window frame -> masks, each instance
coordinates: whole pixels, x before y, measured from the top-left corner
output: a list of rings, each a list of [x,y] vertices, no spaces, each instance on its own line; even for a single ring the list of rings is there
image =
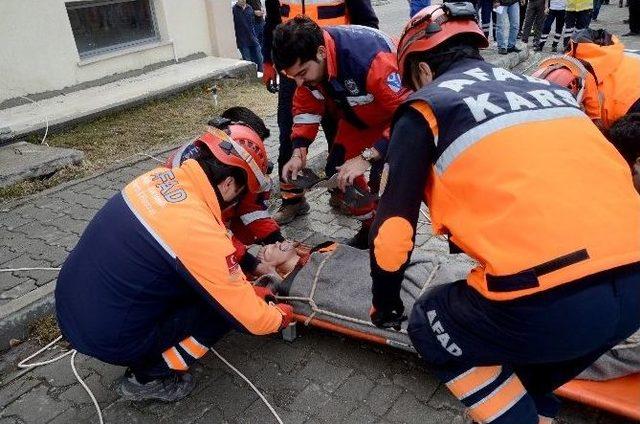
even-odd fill
[[[106,54],[128,49],[136,46],[161,42],[162,38],[159,30],[154,0],[148,0],[149,5],[152,28],[154,36],[127,42],[115,44],[107,47],[103,47],[83,52],[79,51],[75,35],[73,33],[73,28],[71,28],[76,49],[81,60],[95,57]],[[65,2],[65,8],[70,27],[71,27],[71,21],[68,14],[69,11],[122,3],[131,3],[138,0],[86,0],[82,1],[69,1]]]

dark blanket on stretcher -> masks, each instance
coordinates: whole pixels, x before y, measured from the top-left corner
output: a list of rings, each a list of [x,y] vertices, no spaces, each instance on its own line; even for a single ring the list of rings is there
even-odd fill
[[[406,331],[406,320],[401,331],[379,329],[371,324],[368,313],[371,305],[371,286],[369,252],[338,244],[335,250],[328,253],[314,252],[307,263],[294,277],[289,283],[289,296],[309,298],[315,282],[313,300],[319,309],[355,319],[360,322],[354,322],[317,312],[315,318],[359,331],[384,337],[388,340],[388,344],[411,350],[411,344]],[[402,287],[401,296],[408,316],[416,299],[431,287],[464,279],[476,263],[465,254],[447,255],[440,252],[432,252],[415,250],[406,272]],[[640,332],[636,334],[607,353],[581,374],[579,378],[594,380],[605,380],[619,377],[640,371]],[[313,311],[308,301],[289,301],[300,315],[311,316]]]
[[[379,329],[371,324],[368,313],[371,306],[371,284],[369,258],[369,252],[339,244],[334,251],[328,253],[316,252],[312,254],[308,262],[295,276],[289,290],[289,296],[298,297],[310,297],[314,282],[317,281],[313,299],[318,308],[362,321],[362,323],[350,322],[321,313],[316,313],[316,318],[389,339],[391,343],[398,343],[401,347],[410,345],[405,322],[401,331]],[[401,293],[406,313],[410,313],[414,302],[428,287],[464,279],[475,263],[465,255],[446,255],[431,252],[415,251],[406,272]],[[308,316],[313,312],[308,302],[300,301],[292,301],[296,312]]]

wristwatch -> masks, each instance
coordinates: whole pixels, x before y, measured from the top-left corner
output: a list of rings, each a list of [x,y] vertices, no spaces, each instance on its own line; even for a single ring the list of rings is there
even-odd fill
[[[378,153],[374,148],[365,148],[361,153],[360,155],[364,160],[371,163]]]

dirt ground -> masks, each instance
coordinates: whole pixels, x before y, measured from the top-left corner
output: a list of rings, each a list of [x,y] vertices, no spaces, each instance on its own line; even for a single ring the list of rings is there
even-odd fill
[[[161,99],[133,108],[120,111],[48,136],[46,141],[50,146],[75,148],[84,152],[85,158],[82,164],[64,168],[48,178],[25,181],[5,188],[0,188],[0,201],[25,196],[57,185],[64,182],[94,174],[111,166],[116,162],[122,161],[149,149],[171,144],[178,140],[196,136],[202,132],[208,118],[215,115],[232,106],[245,105],[262,116],[273,114],[276,108],[277,96],[269,93],[259,81],[251,81],[236,79],[225,79],[217,82],[218,90],[218,105],[215,106],[211,95],[204,86],[194,88],[171,97]],[[38,144],[41,140],[42,134],[34,134],[26,140]]]

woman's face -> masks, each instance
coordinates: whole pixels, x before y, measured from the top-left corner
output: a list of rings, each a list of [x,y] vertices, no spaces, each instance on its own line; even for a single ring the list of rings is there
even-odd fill
[[[257,256],[261,262],[277,267],[297,256],[297,254],[293,243],[288,241],[278,242],[264,246],[260,249]]]

